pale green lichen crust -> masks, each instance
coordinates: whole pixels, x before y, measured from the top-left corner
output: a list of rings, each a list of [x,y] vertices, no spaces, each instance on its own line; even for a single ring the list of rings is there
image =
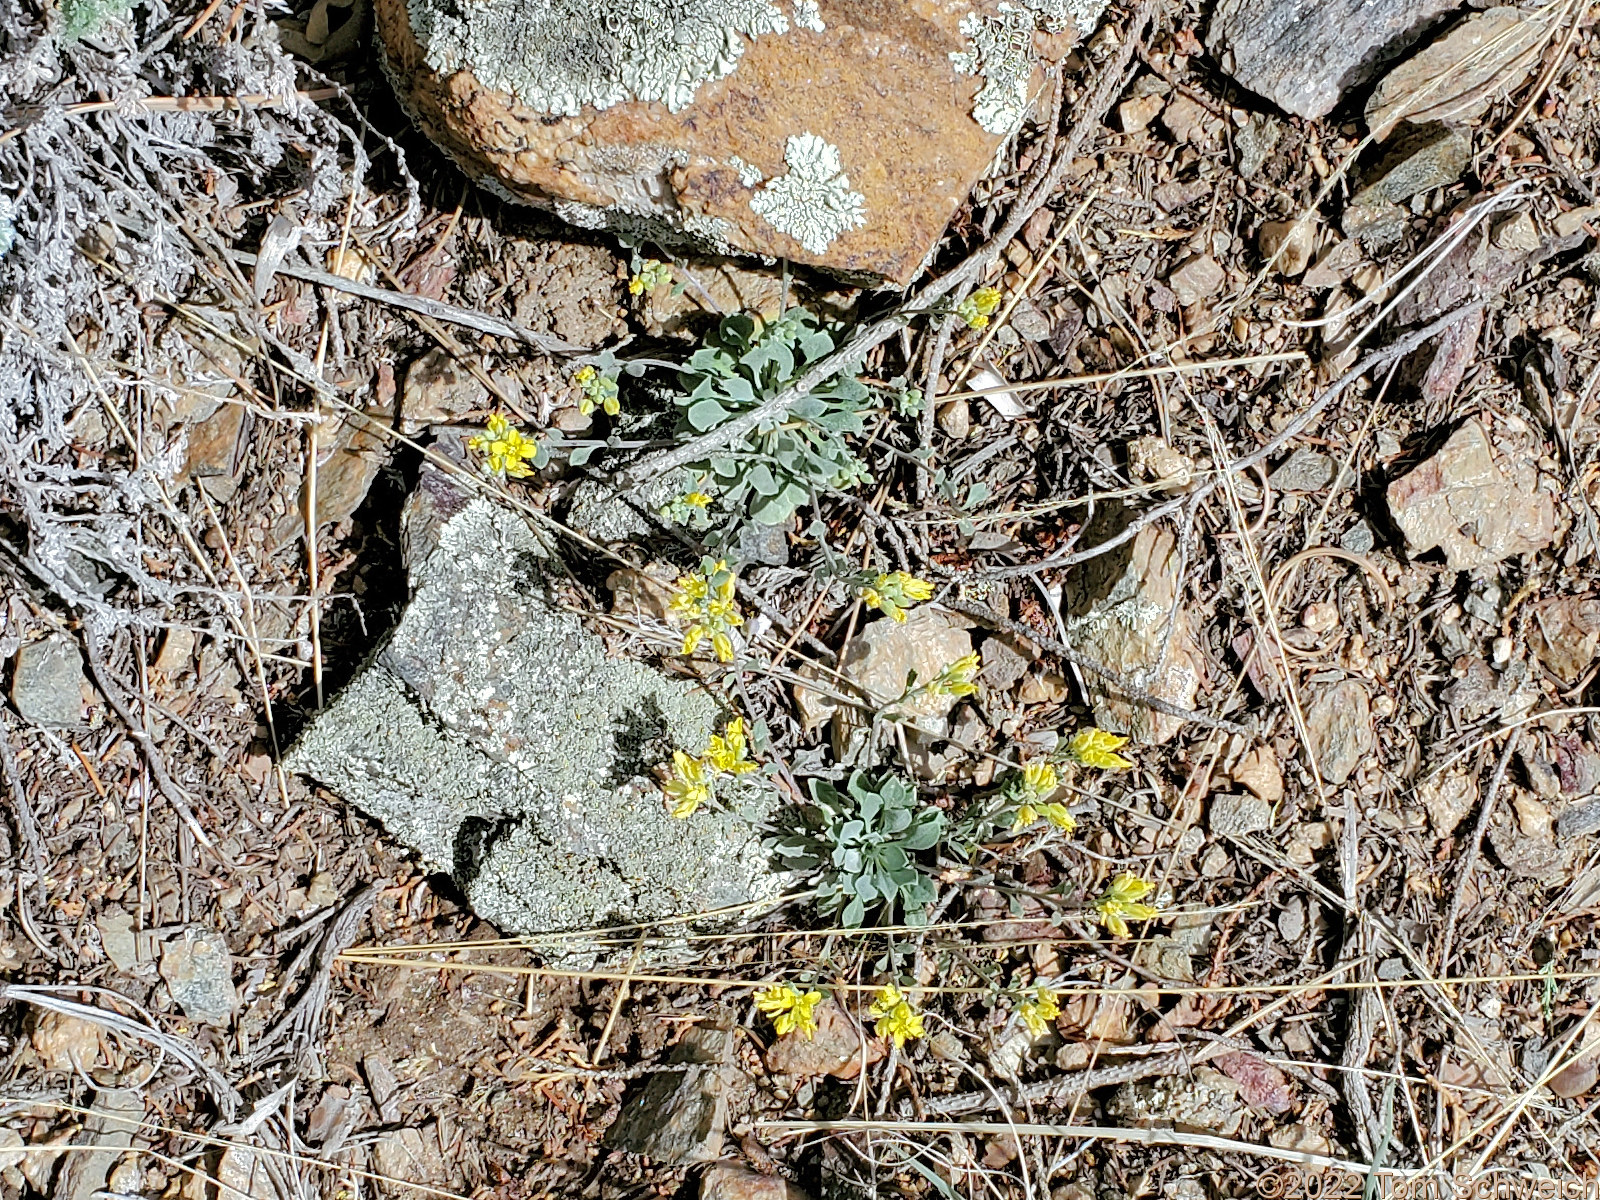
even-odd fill
[[[1069,24],[1075,28],[1080,37],[1088,37],[1096,28],[1108,5],[1109,0],[1023,0],[1024,5],[1036,14],[1041,25],[1051,32],[1062,32]]]
[[[388,644],[307,730],[286,760],[286,769],[310,775],[384,824],[431,865],[451,872],[479,915],[508,931],[533,934],[692,914],[776,897],[790,881],[770,871],[761,832],[777,801],[771,786],[755,777],[718,790],[718,803],[686,820],[672,820],[648,771],[678,747],[697,754],[725,719],[704,691],[636,662],[616,656],[547,592],[544,550],[521,518],[478,497],[444,522],[435,548],[411,567],[412,600]]]
[[[788,32],[789,20],[768,0],[409,0],[409,21],[429,67],[443,74],[467,70],[487,87],[510,94],[537,112],[575,116],[584,107],[603,109],[632,100],[663,103],[675,113],[691,103],[700,85],[733,72],[749,38]]]
[[[812,253],[822,254],[841,232],[866,225],[864,196],[850,189],[848,177],[843,173],[839,149],[810,132],[787,138],[785,156],[788,172],[771,180],[751,198],[750,208],[775,229],[790,236]]]
[[[974,103],[973,117],[986,132],[1007,137],[1019,128],[1027,110],[1029,84],[1035,63],[1031,42],[1036,20],[1033,12],[1001,2],[995,15],[970,14],[961,22],[960,29],[969,42],[969,50],[951,53],[950,58],[956,70],[962,74],[982,77],[985,82]]]
[[[753,189],[764,181],[764,176],[761,170],[738,156],[734,155],[727,158],[727,164],[737,171],[740,182],[744,187]]]
[[[981,76],[985,82],[974,103],[973,118],[986,132],[1007,137],[1019,130],[1028,107],[1028,88],[1036,63],[1031,39],[1036,27],[1059,33],[1070,23],[1082,37],[1092,32],[1107,7],[1107,0],[1022,0],[1022,8],[1002,2],[994,15],[967,14],[959,28],[968,41],[967,50],[949,54],[955,69],[964,75]]]
[[[793,0],[793,18],[795,26],[819,33],[825,32],[826,26],[821,16],[817,0]]]

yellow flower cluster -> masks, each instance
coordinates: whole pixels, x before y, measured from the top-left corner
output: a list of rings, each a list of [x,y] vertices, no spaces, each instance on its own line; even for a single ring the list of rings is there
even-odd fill
[[[709,509],[714,499],[713,495],[697,490],[692,490],[674,498],[661,507],[659,514],[664,521],[702,531],[709,526]]]
[[[468,443],[470,449],[484,455],[490,472],[501,477],[523,478],[532,474],[533,467],[529,464],[538,456],[539,447],[536,441],[526,437],[502,416],[495,414],[487,419],[485,433],[472,437]]]
[[[713,735],[710,739],[704,760],[718,772],[737,776],[757,771],[757,765],[748,756],[748,745],[742,717],[737,717],[728,723],[724,735]]]
[[[1068,834],[1075,830],[1076,822],[1065,804],[1049,800],[1060,787],[1060,778],[1056,767],[1048,761],[1037,761],[1026,764],[1010,785],[1012,797],[1018,806],[1013,825],[1013,831],[1022,829],[1042,818]]]
[[[1116,937],[1125,937],[1129,935],[1128,921],[1153,919],[1161,915],[1158,908],[1140,901],[1154,889],[1152,884],[1130,872],[1124,872],[1111,881],[1103,894],[1091,903],[1098,920]]]
[[[629,294],[637,296],[645,292],[652,292],[663,285],[670,284],[672,277],[671,267],[655,259],[646,259],[635,274],[630,279],[628,285]]]
[[[906,620],[906,609],[931,598],[934,590],[933,584],[903,571],[897,571],[890,573],[881,573],[860,588],[859,595],[868,608],[881,610],[895,622],[902,623]]]
[[[955,312],[971,329],[980,330],[987,326],[990,318],[998,309],[1002,293],[995,287],[983,287],[977,289],[956,305]]]
[[[672,803],[671,814],[676,819],[685,819],[711,798],[711,775],[702,759],[692,757],[681,750],[674,750],[670,777],[662,786],[662,791]]]
[[[668,779],[662,786],[662,791],[672,803],[671,816],[678,819],[686,819],[711,797],[713,783],[717,775],[724,774],[736,777],[756,771],[759,766],[749,758],[747,738],[742,717],[737,717],[730,721],[723,734],[711,736],[706,752],[697,758],[675,749]]]
[[[603,374],[591,365],[585,365],[573,374],[572,380],[580,389],[579,407],[580,413],[587,415],[600,407],[607,415],[614,416],[620,412],[619,388],[616,380]]]
[[[1074,734],[1068,745],[1068,755],[1080,764],[1104,770],[1118,770],[1129,769],[1134,765],[1132,761],[1114,752],[1127,743],[1129,739],[1097,728],[1089,728]]]
[[[1022,1001],[1018,1009],[1018,1013],[1025,1026],[1034,1037],[1041,1037],[1049,1030],[1051,1022],[1060,1014],[1059,996],[1055,992],[1041,984],[1036,987],[1032,995]]]
[[[923,1016],[910,1002],[904,993],[892,983],[881,989],[870,1008],[871,1015],[878,1018],[874,1027],[877,1037],[892,1039],[897,1049],[902,1048],[907,1040],[920,1038],[925,1035]]]
[[[975,652],[961,657],[945,667],[929,686],[929,690],[935,694],[962,697],[973,694],[976,690],[975,678],[980,668],[980,656]]]
[[[757,995],[755,1003],[759,1011],[772,1018],[775,1032],[782,1036],[795,1031],[808,1040],[814,1038],[817,1028],[814,1012],[817,1005],[823,998],[822,992],[814,990],[804,993],[789,985],[773,985]]]
[[[730,631],[744,623],[734,599],[737,578],[725,561],[704,559],[700,570],[680,577],[676,584],[677,590],[669,604],[669,614],[673,620],[687,623],[680,653],[692,655],[708,633],[718,662],[731,662],[735,654]]]

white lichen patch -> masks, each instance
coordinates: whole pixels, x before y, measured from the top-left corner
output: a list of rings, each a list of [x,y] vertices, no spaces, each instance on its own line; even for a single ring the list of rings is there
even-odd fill
[[[825,32],[826,26],[821,16],[817,0],[794,0],[792,7],[793,21],[796,26],[818,33]]]
[[[760,169],[737,156],[729,156],[726,163],[737,171],[740,182],[744,187],[753,189],[763,182],[764,176]]]
[[[682,252],[725,254],[732,252],[733,226],[723,218],[671,211],[639,211],[622,204],[605,207],[569,200],[555,200],[551,208],[560,219],[579,228],[608,231],[615,234],[627,244],[637,244],[647,241]]]
[[[1028,89],[1035,63],[1032,47],[1032,35],[1036,25],[1035,13],[1002,2],[993,17],[971,13],[961,22],[960,29],[969,42],[969,50],[951,53],[950,58],[956,70],[965,75],[982,77],[985,82],[974,103],[973,117],[986,132],[1006,137],[1019,129],[1027,109]]]
[[[674,112],[688,106],[702,84],[733,72],[750,37],[788,32],[789,21],[769,0],[408,0],[409,19],[428,66],[442,73],[468,70],[488,88],[508,93],[536,112],[574,116],[584,107],[602,109],[631,100],[661,102]]]
[[[1108,6],[1108,0],[1022,0],[1023,4],[1036,14],[1040,24],[1052,33],[1059,33],[1069,25],[1075,28],[1080,37],[1087,37],[1093,33]]]
[[[821,254],[841,232],[866,225],[864,196],[852,190],[843,171],[838,148],[810,132],[787,138],[785,159],[789,172],[772,180],[751,198],[750,208],[776,229],[792,237],[812,253]]]
[[[1037,27],[1059,34],[1071,24],[1082,38],[1095,31],[1109,0],[1021,0],[1022,8],[1002,2],[992,17],[970,12],[959,28],[968,41],[968,49],[949,55],[958,73],[984,78],[984,86],[975,100],[973,117],[984,130],[999,136],[1008,136],[1018,130],[1027,111],[1029,85],[1036,62],[1031,36]]]

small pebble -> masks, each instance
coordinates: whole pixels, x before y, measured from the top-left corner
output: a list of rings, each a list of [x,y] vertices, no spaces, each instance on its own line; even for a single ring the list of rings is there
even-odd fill
[[[1366,520],[1360,520],[1341,536],[1340,547],[1354,554],[1365,554],[1371,551],[1376,543],[1375,535],[1371,525]]]
[[[1317,634],[1325,633],[1337,626],[1339,622],[1339,612],[1337,606],[1330,602],[1315,602],[1305,608],[1301,620],[1303,626],[1310,631]]]

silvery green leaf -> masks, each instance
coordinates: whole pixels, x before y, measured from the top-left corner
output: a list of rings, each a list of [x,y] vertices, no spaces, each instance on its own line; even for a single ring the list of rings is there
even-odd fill
[[[932,822],[920,822],[900,844],[908,851],[919,851],[932,848],[939,840],[941,830],[939,824]]]
[[[783,525],[792,518],[796,506],[794,502],[786,499],[787,489],[775,496],[764,498],[752,504],[750,511],[751,517],[759,523],[767,525]]]
[[[814,423],[823,429],[835,432],[861,432],[864,426],[859,414],[851,410],[835,409],[821,414],[814,419]]]
[[[752,383],[741,376],[733,375],[724,380],[722,384],[722,390],[725,396],[731,400],[745,404],[750,404],[755,401],[756,396]]]
[[[687,409],[686,416],[691,426],[701,432],[711,429],[725,421],[731,416],[723,406],[714,399],[707,398],[698,400]]]
[[[772,496],[777,494],[779,490],[779,484],[766,464],[762,463],[755,463],[745,475],[751,487],[759,494],[763,496]]]
[[[801,336],[798,340],[799,349],[808,363],[813,362],[831,353],[834,348],[834,341],[826,331],[817,330]]]

